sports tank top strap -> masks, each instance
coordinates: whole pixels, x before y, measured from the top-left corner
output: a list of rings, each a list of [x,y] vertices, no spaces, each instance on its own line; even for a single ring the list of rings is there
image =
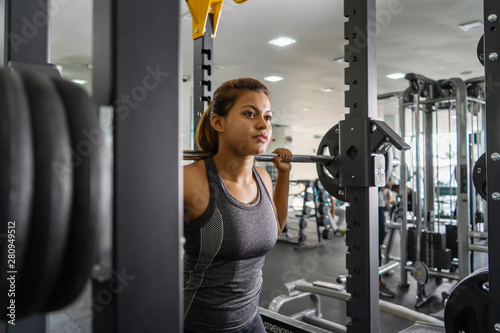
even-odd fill
[[[257,184],[261,193],[265,193],[271,202],[273,201],[272,198],[271,194],[269,193],[267,188],[258,171],[254,165],[253,168],[253,174],[254,174],[257,181]]]
[[[210,193],[211,197],[214,193],[219,193],[223,190],[221,184],[219,180],[219,174],[217,168],[213,159],[213,156],[210,156],[204,159],[207,174],[207,178],[210,190]]]

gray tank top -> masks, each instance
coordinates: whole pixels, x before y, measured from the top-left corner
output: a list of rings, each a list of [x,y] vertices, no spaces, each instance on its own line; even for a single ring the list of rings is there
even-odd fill
[[[184,247],[184,326],[191,330],[205,333],[218,332],[237,332],[252,320],[258,312],[258,301],[262,283],[262,268],[264,264],[264,255],[273,248],[277,240],[278,230],[271,197],[257,171],[253,166],[253,174],[257,182],[259,195],[256,201],[250,204],[241,203],[229,192],[219,175],[213,159],[210,157],[205,159],[210,195],[208,207],[202,215],[194,220],[185,222],[184,235],[186,240]]]

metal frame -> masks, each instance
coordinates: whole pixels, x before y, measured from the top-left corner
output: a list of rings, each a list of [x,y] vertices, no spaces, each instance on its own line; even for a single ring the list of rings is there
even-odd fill
[[[192,125],[195,131],[203,113],[206,109],[213,95],[212,89],[213,89],[212,75],[213,69],[213,58],[214,54],[213,49],[213,14],[208,14],[208,24],[206,25],[204,34],[194,40],[194,55],[193,60],[194,64],[193,71],[193,118]]]
[[[372,157],[370,134],[371,125],[370,118],[377,118],[376,47],[374,29],[368,29],[375,26],[375,0],[344,0],[344,15],[349,18],[345,24],[344,33],[348,43],[345,47],[345,59],[350,65],[345,71],[345,82],[350,86],[345,95],[345,104],[351,112],[339,123],[340,143],[340,152],[342,158],[342,169],[348,171],[341,174],[341,185],[345,187],[347,201],[351,204],[346,211],[346,218],[349,229],[346,233],[346,241],[348,248],[346,256],[346,264],[349,274],[347,281],[347,291],[352,295],[347,304],[347,315],[351,320],[347,326],[347,332],[379,332],[380,320],[379,308],[378,265],[378,252],[372,249],[379,248],[378,239],[378,195],[376,187],[370,186],[369,177],[373,172],[374,164]],[[356,158],[350,158],[352,151],[353,145],[357,151]]]
[[[449,80],[454,86],[456,94],[456,111],[457,149],[457,170],[456,170],[458,182],[457,187],[457,216],[458,238],[459,277],[460,280],[463,279],[471,273],[470,268],[470,250],[469,246],[470,242],[469,233],[471,226],[470,216],[468,212],[469,208],[469,171],[470,169],[468,165],[467,152],[467,93],[464,81],[458,78],[453,78]]]
[[[115,111],[114,132],[114,175],[113,264],[113,276],[110,280],[93,283],[94,314],[93,329],[94,333],[107,332],[139,332],[145,329],[157,332],[183,332],[183,321],[181,244],[182,234],[182,181],[179,126],[180,53],[179,36],[179,1],[169,1],[95,0],[94,5],[94,96],[98,105],[112,105]]]
[[[484,0],[484,53],[486,104],[486,159],[487,187],[488,235],[488,246],[490,254],[495,254],[500,253],[500,224],[498,218],[500,215],[500,200],[498,200],[498,193],[500,193],[500,179],[498,172],[500,162],[496,157],[495,153],[500,153],[500,134],[497,129],[500,123],[500,114],[497,112],[500,107],[500,95],[497,90],[500,85],[500,62],[498,59],[500,40],[498,33],[498,18],[500,15],[500,2],[492,0]],[[489,283],[489,333],[498,332],[495,326],[500,327],[500,307],[496,306],[500,300],[500,285],[496,282],[500,281],[500,263],[494,255],[489,255],[489,280],[494,283]]]

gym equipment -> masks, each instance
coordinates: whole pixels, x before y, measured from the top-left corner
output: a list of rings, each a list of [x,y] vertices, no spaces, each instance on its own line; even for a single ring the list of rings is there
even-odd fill
[[[500,3],[492,0],[484,0],[484,48],[485,60],[484,64],[485,72],[484,76],[485,80],[485,117],[485,126],[484,131],[486,147],[485,152],[486,159],[487,187],[486,197],[488,198],[486,206],[485,215],[489,218],[495,218],[500,216],[500,206],[498,202],[500,190],[500,177],[498,177],[498,167],[499,161],[497,157],[500,152],[500,134],[498,130],[498,124],[500,124],[500,116],[497,111],[500,107],[500,95],[491,92],[497,89],[500,83],[500,68],[497,60],[498,52],[497,47],[500,43],[498,20],[495,19],[500,11]],[[500,243],[497,236],[500,235],[500,225],[497,223],[488,223],[488,253],[491,254],[488,259],[489,275],[489,281],[500,281],[500,263],[496,257],[496,254],[500,253]],[[500,321],[500,286],[496,283],[491,283],[489,287],[489,298],[488,325],[487,327],[488,333],[498,332]]]
[[[15,285],[15,305],[16,319],[24,318],[36,313],[57,310],[67,306],[79,296],[86,284],[95,261],[98,226],[100,222],[102,157],[98,143],[91,144],[85,134],[98,130],[97,114],[85,92],[75,84],[60,79],[25,71],[19,73],[0,70],[0,91],[4,105],[0,110],[0,119],[11,125],[7,129],[14,129],[34,140],[19,140],[15,134],[10,136],[9,146],[0,145],[1,160],[2,180],[16,198],[10,198],[2,192],[0,198],[3,218],[12,221],[14,233],[15,241],[4,243],[14,245],[9,249],[15,249],[16,258],[8,262],[10,270],[6,271],[9,277],[16,276],[15,284],[10,279],[7,286],[2,280],[1,289],[5,293]],[[23,177],[12,172],[9,167],[16,166],[27,174]],[[17,156],[8,149],[17,146]],[[12,109],[17,113],[13,118]]]
[[[446,332],[453,333],[463,332],[468,333],[477,333],[488,332],[489,320],[490,312],[489,314],[490,302],[489,297],[490,287],[488,273],[488,269],[482,269],[473,273],[457,284],[451,293],[446,303],[444,317]]]
[[[478,194],[485,200],[487,200],[486,185],[486,158],[485,154],[482,154],[479,158],[474,166],[472,175],[473,177],[473,183],[475,187]]]
[[[277,241],[291,243],[296,245],[295,250],[299,250],[313,248],[324,245],[322,241],[322,232],[320,228],[324,227],[321,223],[321,212],[319,211],[318,192],[316,188],[317,183],[309,180],[298,180],[296,181],[292,181],[292,183],[305,185],[304,186],[303,194],[304,193],[302,210],[300,215],[296,215],[301,218],[298,223],[299,227],[297,236],[293,234],[289,231],[292,230],[288,224],[285,227],[281,236]],[[308,224],[307,218],[314,218],[316,219],[316,230],[318,241],[310,244],[304,244],[308,238],[306,229]],[[307,204],[313,202],[314,208],[309,205]],[[315,213],[313,215],[313,208]]]
[[[345,326],[326,320],[322,318],[321,305],[321,296],[337,299],[349,302],[352,297],[351,293],[346,293],[342,285],[320,281],[308,282],[303,279],[293,281],[286,284],[283,289],[285,294],[275,297],[272,301],[267,310],[260,308],[261,314],[269,315],[269,310],[279,315],[279,311],[283,305],[296,300],[309,297],[313,306],[289,317],[281,318],[273,323],[277,326],[276,330],[286,328],[287,321],[284,319],[301,320],[294,325],[299,325],[305,323],[314,325],[322,329],[325,329],[331,332],[346,332],[350,325]],[[381,300],[377,300],[380,310],[391,314],[414,323],[419,323],[422,325],[430,325],[441,329],[434,332],[444,332],[444,323],[440,320],[428,315],[388,302]]]
[[[484,61],[485,57],[484,52],[484,35],[482,35],[478,43],[477,48],[477,56],[480,63],[484,66]]]
[[[329,225],[330,225],[330,217],[327,215],[323,215],[325,216],[319,216],[317,220],[318,225],[323,226],[321,227],[325,227]]]
[[[25,264],[17,279],[16,302],[16,309],[17,317],[21,318],[38,311],[44,307],[52,292],[57,281],[55,277],[60,273],[64,250],[70,223],[70,216],[73,194],[73,173],[71,157],[71,148],[70,135],[64,105],[50,79],[25,72],[21,73],[28,100],[33,128],[35,177],[34,178],[34,195],[29,230],[29,243],[27,248]],[[61,172],[54,166],[62,166],[67,168]]]
[[[100,208],[103,199],[101,190],[103,166],[101,161],[103,160],[101,147],[103,139],[99,142],[95,135],[101,136],[97,116],[97,111],[84,91],[74,84],[60,79],[54,79],[53,81],[58,92],[65,105],[66,114],[71,135],[72,151],[81,153],[78,165],[73,170],[73,185],[74,192],[71,219],[61,270],[59,276],[53,276],[57,282],[49,301],[44,307],[44,311],[48,312],[65,307],[78,297],[83,290],[96,260],[98,239],[101,213]],[[90,133],[94,136],[92,144],[85,133]],[[88,148],[83,148],[85,143]]]
[[[295,154],[291,156],[290,162],[295,163],[322,163],[327,165],[333,162],[335,157],[330,156],[312,155],[305,155]],[[208,156],[207,152],[196,150],[183,150],[184,160],[197,160],[202,159]],[[278,154],[259,154],[261,155],[256,155],[254,159],[257,161],[266,162],[272,162],[277,155]]]
[[[23,88],[21,79],[17,73],[9,73],[0,69],[0,125],[0,176],[0,234],[7,236],[0,242],[0,286],[0,292],[2,296],[0,304],[4,310],[7,306],[7,296],[10,284],[7,279],[8,271],[20,271],[24,265],[26,250],[28,242],[29,222],[33,198],[34,186],[34,156],[31,124],[26,94]],[[9,248],[11,255],[15,248],[15,259],[9,258]],[[15,241],[7,235],[15,232]]]
[[[385,185],[390,177],[394,163],[391,145],[393,145],[398,149],[408,150],[410,146],[382,121],[372,119],[373,127],[373,136],[374,142],[372,148],[376,155],[373,158],[374,170],[370,177],[370,181],[373,185],[381,187]],[[317,150],[320,157],[324,155],[327,149],[334,158],[333,162],[324,165],[320,164],[317,165],[318,176],[321,182],[330,194],[342,201],[347,201],[345,195],[345,189],[340,185],[341,181],[342,159],[338,158],[340,149],[339,140],[339,125],[334,125],[325,135],[322,139]],[[354,159],[357,154],[357,150],[351,147],[344,158]],[[399,166],[399,160],[395,163]]]

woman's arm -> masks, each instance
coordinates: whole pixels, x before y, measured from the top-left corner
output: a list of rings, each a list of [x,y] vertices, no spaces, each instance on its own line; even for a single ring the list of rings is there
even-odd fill
[[[291,167],[290,160],[292,153],[287,149],[283,148],[279,148],[272,152],[278,155],[273,162],[278,171],[276,182],[273,195],[277,218],[279,231],[278,232],[278,236],[280,235],[286,224],[288,213],[289,180]]]

